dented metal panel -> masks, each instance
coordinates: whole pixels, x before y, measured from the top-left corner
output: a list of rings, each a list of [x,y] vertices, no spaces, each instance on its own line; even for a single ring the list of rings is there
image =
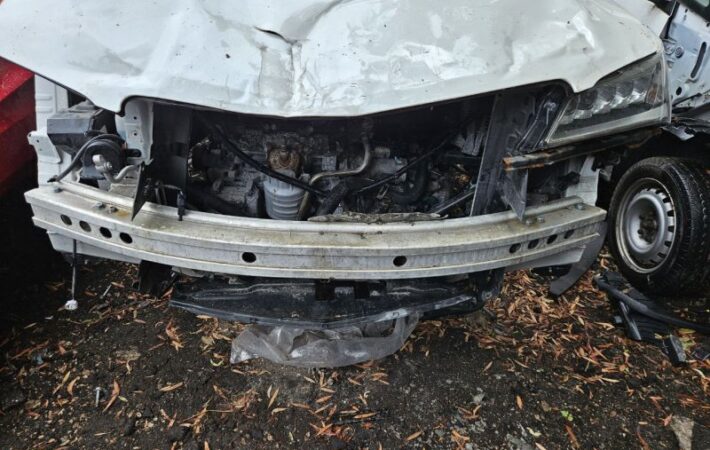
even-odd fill
[[[592,87],[601,77],[659,50],[659,39],[628,14],[609,0],[451,0],[443,3],[429,0],[342,0],[338,1],[246,0],[238,2],[215,0],[172,0],[104,2],[68,1],[59,5],[51,0],[5,0],[0,3],[0,55],[84,95],[100,107],[119,112],[127,98],[138,96],[164,99],[237,112],[281,116],[344,116],[361,115],[462,97],[551,80],[564,80],[576,92]]]
[[[618,4],[628,11],[642,23],[654,32],[655,34],[660,36],[665,28],[669,18],[669,14],[665,11],[657,6],[652,0],[613,0]]]

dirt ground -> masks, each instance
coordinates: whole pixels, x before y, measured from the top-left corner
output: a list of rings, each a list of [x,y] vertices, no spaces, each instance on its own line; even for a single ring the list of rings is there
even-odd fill
[[[80,309],[72,312],[61,310],[69,292],[69,267],[47,247],[46,236],[30,228],[22,201],[15,198],[0,203],[2,311],[0,332],[0,448],[263,449],[286,448],[332,449],[427,448],[436,449],[679,448],[674,428],[686,418],[694,422],[693,449],[710,449],[710,362],[692,361],[684,367],[673,367],[658,348],[625,339],[623,331],[611,325],[612,311],[605,297],[592,287],[589,273],[577,287],[557,301],[547,297],[544,280],[524,271],[508,275],[503,294],[474,316],[421,323],[401,351],[383,360],[335,370],[290,369],[259,360],[229,365],[230,342],[242,327],[167,307],[167,298],[150,298],[132,291],[136,267],[105,262],[84,266],[80,275]],[[708,321],[707,300],[683,302],[683,312]],[[689,348],[701,341],[699,336],[683,331],[682,338]],[[611,264],[603,256],[600,265]]]

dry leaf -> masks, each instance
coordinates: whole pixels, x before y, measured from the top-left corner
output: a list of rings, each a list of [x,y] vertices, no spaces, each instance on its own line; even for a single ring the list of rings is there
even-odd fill
[[[77,377],[72,380],[67,386],[67,391],[73,398],[73,390],[76,383],[80,378],[78,375]]]
[[[295,403],[291,402],[290,405],[297,408],[308,410],[310,411],[311,410],[310,406],[307,405],[302,403]]]
[[[120,386],[116,380],[114,380],[113,385],[112,393],[110,398],[107,404],[103,410],[103,412],[106,412],[113,404],[116,400],[120,392]]]
[[[64,385],[68,379],[71,373],[71,371],[67,371],[64,376],[63,379],[60,384],[56,387],[52,393],[52,395],[56,394]]]
[[[180,336],[178,332],[178,328],[173,323],[172,318],[168,323],[165,328],[165,333],[171,341],[170,345],[174,347],[176,351],[179,351],[183,346]]]
[[[580,444],[577,438],[572,429],[569,425],[565,425],[565,428],[569,438],[570,442],[574,448],[580,448]]]
[[[673,414],[670,414],[670,415],[663,419],[663,423],[664,427],[670,426],[669,425],[673,417]]]
[[[636,432],[637,437],[640,443],[643,450],[651,450],[651,448],[646,440],[642,436],[640,431],[640,427],[637,427]]]
[[[169,392],[177,389],[183,386],[184,383],[183,382],[179,382],[179,383],[168,385],[159,389],[159,391],[164,392]]]
[[[467,436],[462,435],[455,430],[451,430],[452,435],[452,439],[456,442],[465,442],[470,440],[471,439]]]
[[[323,397],[318,398],[315,402],[319,404],[328,401],[331,397],[332,399],[332,395],[328,395]]]
[[[267,409],[270,409],[277,397],[279,392],[279,388],[276,388],[269,400],[268,406]]]
[[[412,434],[405,438],[405,442],[409,442],[414,440],[421,436],[423,433],[424,432],[420,430]]]

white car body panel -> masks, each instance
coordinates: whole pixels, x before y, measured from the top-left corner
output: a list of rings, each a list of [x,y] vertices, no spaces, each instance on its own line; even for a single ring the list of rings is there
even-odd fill
[[[660,36],[667,24],[669,17],[664,11],[659,8],[649,0],[613,0],[617,3],[630,12],[633,16],[637,18],[654,33],[659,36]]]
[[[607,74],[661,50],[659,38],[611,0],[450,0],[445,2],[425,0],[245,0],[238,2],[210,0],[171,0],[106,2],[31,0],[4,0],[0,5],[0,55],[89,98],[99,107],[118,112],[130,97],[151,97],[234,112],[285,117],[357,116],[464,97],[553,80],[563,80],[576,92],[588,89]]]

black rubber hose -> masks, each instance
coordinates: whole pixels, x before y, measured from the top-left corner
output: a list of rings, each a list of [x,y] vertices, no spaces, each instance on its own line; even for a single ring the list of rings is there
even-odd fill
[[[389,182],[398,178],[409,170],[409,169],[426,160],[435,153],[445,146],[453,136],[449,135],[442,142],[423,154],[413,160],[394,173],[363,187],[358,190],[356,194],[361,194],[381,186]]]
[[[691,329],[705,335],[710,335],[710,326],[708,326],[688,321],[652,310],[642,303],[634,299],[609,283],[603,277],[598,275],[594,279],[598,287],[612,295],[616,299],[625,303],[631,309],[650,318],[681,328]]]
[[[345,197],[347,197],[354,190],[368,183],[368,181],[364,179],[355,177],[346,178],[339,182],[322,201],[317,209],[316,216],[320,216],[332,214]]]
[[[187,188],[188,200],[195,200],[203,209],[211,209],[225,215],[237,216],[244,215],[244,211],[232,204],[196,186],[188,186]]]
[[[110,134],[100,134],[93,137],[88,140],[81,146],[68,166],[59,174],[52,177],[46,182],[50,183],[59,181],[68,175],[81,161],[84,154],[92,143],[102,139],[114,140],[121,145],[123,144],[123,140],[118,136]]]
[[[226,134],[219,125],[208,124],[206,120],[202,119],[201,120],[209,130],[218,134],[223,142],[229,147],[231,151],[238,155],[243,161],[251,166],[258,171],[266,175],[322,197],[326,195],[325,192],[297,179],[288,176],[275,171],[253,159],[253,158],[239,148]]]
[[[404,206],[413,204],[421,198],[425,191],[429,180],[428,171],[428,166],[425,164],[420,164],[416,169],[414,176],[413,186],[408,190],[401,192],[394,189],[390,189],[387,194],[392,200],[396,204]]]

